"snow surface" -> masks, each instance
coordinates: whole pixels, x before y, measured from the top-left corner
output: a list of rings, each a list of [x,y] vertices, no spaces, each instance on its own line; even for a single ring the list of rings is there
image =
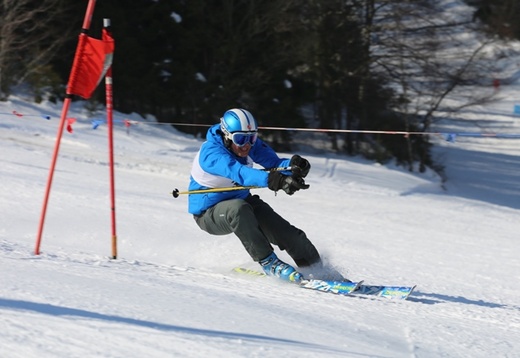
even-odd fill
[[[461,138],[454,143],[438,140],[437,155],[446,162],[448,180],[444,185],[434,173],[416,174],[391,166],[382,166],[356,158],[302,152],[313,164],[308,178],[311,188],[291,196],[262,189],[254,190],[288,220],[305,231],[328,262],[355,280],[376,284],[417,284],[417,289],[407,302],[339,296],[305,290],[271,279],[236,276],[229,271],[235,266],[256,267],[234,236],[211,236],[198,229],[188,212],[185,194],[174,200],[170,194],[173,188],[186,189],[192,159],[202,141],[138,117],[117,114],[114,132],[116,171],[118,258],[112,261],[106,124],[93,131],[88,114],[75,102],[68,115],[77,119],[72,133],[64,132],[50,198],[40,255],[34,255],[38,225],[62,104],[32,104],[13,96],[10,102],[0,103],[0,198],[0,357],[270,357],[282,355],[288,357],[520,357],[520,243],[518,237],[520,230],[520,141],[515,139]],[[484,119],[505,133],[520,133],[520,119],[511,114],[518,87],[502,88],[504,99],[491,108],[471,112],[476,120],[491,112],[505,113]],[[121,119],[140,120],[126,131]],[[284,251],[278,255],[292,263]]]

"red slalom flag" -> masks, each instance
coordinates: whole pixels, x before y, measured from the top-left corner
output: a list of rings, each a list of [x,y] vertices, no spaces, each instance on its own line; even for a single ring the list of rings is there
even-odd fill
[[[111,67],[114,49],[114,41],[110,34],[103,28],[102,39],[100,40],[90,37],[83,33],[80,34],[77,48],[70,75],[69,82],[67,86],[67,94],[77,95],[87,100],[92,94],[105,75],[108,69]]]

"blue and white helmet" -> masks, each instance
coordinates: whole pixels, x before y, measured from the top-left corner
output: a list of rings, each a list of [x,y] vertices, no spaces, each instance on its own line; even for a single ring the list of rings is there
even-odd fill
[[[226,111],[221,119],[220,127],[226,139],[232,140],[232,134],[236,132],[251,133],[256,133],[258,130],[258,126],[256,121],[252,114],[248,111],[244,109],[234,108]]]

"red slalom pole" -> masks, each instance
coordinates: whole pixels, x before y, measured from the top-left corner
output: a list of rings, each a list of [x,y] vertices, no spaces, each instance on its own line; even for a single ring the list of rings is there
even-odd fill
[[[35,255],[39,255],[44,224],[53,177],[57,161],[58,154],[66,118],[71,101],[72,95],[68,89],[71,88],[70,83],[72,80],[72,76],[70,76],[66,94],[61,114],[59,127],[58,130],[55,145],[48,177],[40,219],[35,248]],[[96,1],[97,0],[89,0],[82,28],[82,33],[88,32],[90,25]],[[80,41],[78,44],[78,49],[81,49],[82,44],[81,41],[84,37],[80,37]]]
[[[109,156],[110,189],[110,200],[111,222],[111,233],[112,255],[112,259],[117,259],[117,246],[116,223],[115,189],[114,159],[113,142],[113,98],[112,75],[112,66],[107,71],[105,78],[106,103],[107,115],[108,136]],[[104,19],[104,29],[108,34],[110,31],[110,19]]]
[[[61,117],[54,149],[51,165],[48,176],[46,189],[39,225],[36,244],[35,251],[35,255],[40,255],[40,247],[47,207],[50,194],[50,191],[52,182],[61,140],[61,138],[65,124],[65,120],[71,100],[71,97],[67,96],[65,99],[64,104],[62,110]]]

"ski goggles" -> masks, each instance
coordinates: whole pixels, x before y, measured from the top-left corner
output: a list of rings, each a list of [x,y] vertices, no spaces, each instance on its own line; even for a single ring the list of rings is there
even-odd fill
[[[244,145],[249,144],[252,146],[254,145],[257,139],[257,132],[233,132],[235,133],[231,133],[231,137],[232,141],[236,146],[241,147],[246,146]]]

